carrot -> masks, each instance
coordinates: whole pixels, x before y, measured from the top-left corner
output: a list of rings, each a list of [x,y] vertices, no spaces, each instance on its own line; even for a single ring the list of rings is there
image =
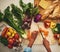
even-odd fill
[[[44,36],[47,37],[48,35],[48,31],[44,31]]]
[[[49,32],[45,30],[44,30],[41,28],[39,28],[39,33],[42,32],[43,32],[45,37],[47,37]]]
[[[31,38],[31,34],[29,29],[27,32],[27,38],[30,42]]]

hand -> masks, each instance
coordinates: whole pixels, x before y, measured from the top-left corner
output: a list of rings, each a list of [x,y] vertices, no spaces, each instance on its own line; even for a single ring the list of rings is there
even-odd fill
[[[43,40],[43,44],[47,51],[47,52],[51,52],[50,45],[48,40],[44,38]]]

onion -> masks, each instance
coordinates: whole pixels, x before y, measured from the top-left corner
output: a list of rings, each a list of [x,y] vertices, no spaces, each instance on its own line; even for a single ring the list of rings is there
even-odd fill
[[[37,14],[34,19],[34,23],[35,21],[36,23],[40,21],[41,19],[41,14]]]

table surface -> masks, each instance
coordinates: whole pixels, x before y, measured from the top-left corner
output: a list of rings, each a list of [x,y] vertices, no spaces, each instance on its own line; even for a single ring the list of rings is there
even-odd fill
[[[13,3],[18,6],[19,6],[19,0],[0,0],[0,10],[4,11],[4,9],[8,6]],[[43,45],[35,44],[34,44],[32,48],[32,52],[46,52],[46,51]],[[11,49],[9,49],[0,43],[0,52],[13,52],[13,50]],[[60,46],[59,46],[56,44],[54,45],[49,46],[51,47],[52,52],[60,52]],[[32,0],[24,0],[25,3],[31,2],[34,3],[34,1]],[[23,45],[23,48],[27,47],[25,46],[27,45]]]

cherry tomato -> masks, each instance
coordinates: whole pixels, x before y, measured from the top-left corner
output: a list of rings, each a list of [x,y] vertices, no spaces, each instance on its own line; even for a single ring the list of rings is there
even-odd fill
[[[8,44],[8,48],[12,49],[14,47],[12,45]]]
[[[59,34],[54,34],[54,37],[57,41],[59,38]]]
[[[9,38],[8,41],[8,43],[12,45],[14,42],[12,38]]]
[[[15,43],[16,39],[14,38],[12,38]]]
[[[14,36],[15,39],[19,39],[19,34],[17,32]]]

